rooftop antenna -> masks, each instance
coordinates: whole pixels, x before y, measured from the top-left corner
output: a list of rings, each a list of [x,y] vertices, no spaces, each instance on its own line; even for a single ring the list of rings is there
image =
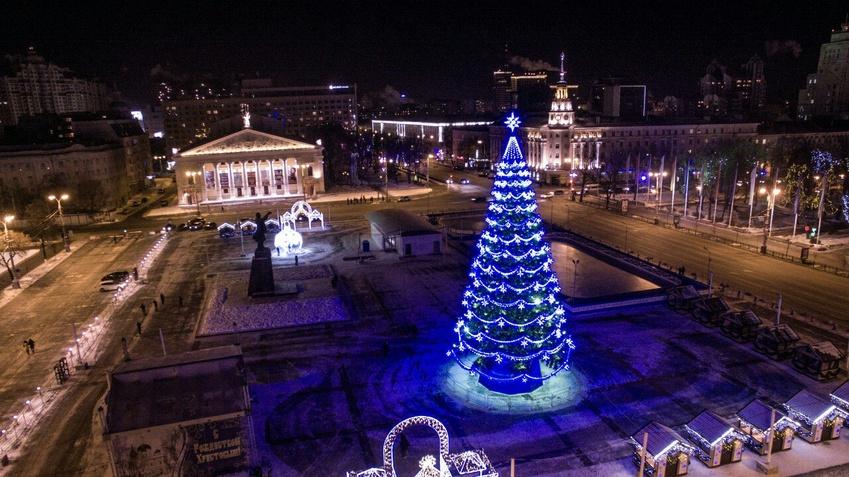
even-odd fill
[[[559,82],[561,83],[565,83],[565,74],[566,76],[565,67],[565,52],[561,51],[560,60],[560,65]]]

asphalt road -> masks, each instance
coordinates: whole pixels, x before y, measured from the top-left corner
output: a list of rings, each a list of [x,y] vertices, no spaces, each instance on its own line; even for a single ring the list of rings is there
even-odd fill
[[[4,306],[0,312],[3,321],[0,336],[0,362],[5,363],[0,369],[0,414],[5,419],[21,409],[24,400],[32,396],[36,386],[43,385],[52,374],[52,367],[62,355],[73,339],[72,323],[80,323],[89,319],[95,311],[101,310],[107,303],[112,294],[99,292],[99,284],[102,276],[112,271],[121,270],[130,271],[152,240],[146,237],[137,237],[114,244],[107,240],[96,240],[84,244],[69,257]],[[26,353],[21,341],[31,338],[35,341],[36,354],[31,355]]]
[[[801,311],[821,319],[834,321],[843,329],[849,328],[849,279],[769,257],[691,235],[684,232],[656,226],[620,214],[571,201],[567,194],[540,201],[539,211],[545,220],[584,235],[652,259],[655,264],[659,260],[676,268],[683,265],[688,273],[696,273],[700,279],[706,281],[710,266],[715,286],[723,282],[736,290],[747,292],[771,302],[775,301],[779,292],[783,294],[783,310]],[[465,177],[480,187],[489,187],[491,179],[477,177],[473,171],[453,171],[444,166],[431,171],[432,178],[443,179],[450,174],[456,178]]]

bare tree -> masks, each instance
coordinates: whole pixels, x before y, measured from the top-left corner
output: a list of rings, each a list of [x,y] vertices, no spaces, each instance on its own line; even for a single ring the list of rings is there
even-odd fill
[[[0,261],[6,269],[12,282],[13,288],[20,288],[14,261],[16,256],[20,255],[20,253],[31,241],[25,234],[15,231],[7,231],[2,238],[3,243],[2,252],[0,255]]]

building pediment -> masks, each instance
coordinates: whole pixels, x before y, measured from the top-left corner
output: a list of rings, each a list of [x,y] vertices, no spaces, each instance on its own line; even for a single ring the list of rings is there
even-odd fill
[[[197,146],[180,153],[180,157],[204,155],[250,153],[280,151],[305,150],[317,149],[314,145],[251,129],[246,128],[234,133]]]

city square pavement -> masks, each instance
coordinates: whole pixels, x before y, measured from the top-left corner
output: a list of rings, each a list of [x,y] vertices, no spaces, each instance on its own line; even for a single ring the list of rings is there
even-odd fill
[[[574,318],[568,324],[578,346],[573,358],[574,400],[563,409],[513,415],[505,409],[479,410],[444,384],[452,365],[445,354],[456,338],[452,331],[466,277],[467,264],[455,253],[403,262],[385,255],[376,264],[365,267],[352,264],[339,269],[358,306],[370,310],[353,322],[277,336],[274,356],[252,362],[253,416],[261,459],[279,475],[344,475],[346,471],[381,465],[381,447],[385,436],[395,423],[415,415],[430,415],[448,426],[452,452],[482,447],[501,472],[507,472],[510,459],[515,457],[520,475],[631,475],[634,471],[627,437],[653,419],[678,429],[706,408],[728,417],[757,396],[780,404],[803,387],[824,396],[840,383],[818,383],[795,372],[787,363],[778,363],[703,326],[662,306],[630,309],[606,315]],[[413,472],[421,455],[436,452],[435,437],[426,432],[412,432],[405,458],[399,457],[399,468]],[[822,459],[802,459],[801,467],[841,463],[849,459],[839,443],[826,444],[815,449],[828,455]],[[700,462],[693,462],[691,475],[708,475]],[[745,472],[753,456],[747,453],[747,459],[736,472]],[[793,460],[794,450],[780,458]]]

